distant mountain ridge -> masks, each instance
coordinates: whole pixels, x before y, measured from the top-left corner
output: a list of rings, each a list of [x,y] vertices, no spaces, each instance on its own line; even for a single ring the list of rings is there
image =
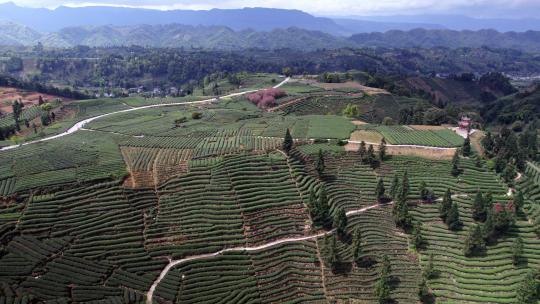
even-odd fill
[[[347,47],[356,48],[373,47],[396,48],[425,48],[444,47],[453,49],[467,47],[474,48],[485,47],[511,49],[535,53],[540,52],[540,31],[530,31],[522,33],[502,33],[492,30],[468,31],[436,30],[415,29],[408,31],[398,31],[394,30],[383,33],[373,33],[355,34],[348,38],[332,35],[319,31],[312,31],[294,27],[269,31],[256,31],[252,29],[236,30],[222,26],[195,26],[178,24],[152,25],[71,27],[50,33],[40,33],[27,27],[10,22],[0,22],[0,45],[9,46],[31,46],[41,42],[44,46],[61,48],[82,45],[94,47],[123,46],[137,45],[150,47],[197,48],[220,50],[235,50],[255,48],[262,49],[280,49],[287,48],[296,50],[309,51],[320,49],[337,49]]]
[[[299,10],[264,8],[194,10],[162,10],[122,7],[98,6],[76,7],[69,7],[61,6],[53,10],[42,8],[21,7],[11,2],[0,4],[0,19],[17,23],[44,32],[55,32],[67,27],[90,26],[130,26],[142,24],[154,25],[179,24],[198,26],[225,26],[237,31],[252,29],[256,31],[269,31],[294,27],[308,30],[319,31],[338,36],[347,36],[357,33],[384,32],[391,30],[401,30],[408,31],[416,28],[466,30],[494,29],[501,32],[514,31],[540,30],[540,19],[480,19],[457,15],[372,16],[332,17],[315,16]]]

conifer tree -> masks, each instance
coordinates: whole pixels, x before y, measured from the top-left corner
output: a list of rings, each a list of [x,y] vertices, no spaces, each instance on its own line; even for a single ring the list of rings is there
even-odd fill
[[[461,170],[459,166],[459,154],[457,150],[453,157],[452,162],[452,167],[451,174],[455,177],[456,177],[461,174]]]
[[[393,178],[390,190],[390,197],[394,200],[395,200],[398,193],[399,187],[399,179],[396,173]]]
[[[384,183],[382,179],[383,178],[379,178],[376,188],[375,193],[377,200],[379,203],[382,202],[385,196],[385,190]]]
[[[518,190],[514,198],[514,204],[516,212],[516,213],[521,211],[524,205],[524,197],[522,192],[520,191],[522,190]]]
[[[421,222],[416,222],[416,223],[413,228],[412,233],[412,242],[415,249],[417,250],[421,248],[424,242],[424,240],[422,234],[422,226]]]
[[[479,191],[478,191],[475,197],[473,204],[473,219],[481,222],[485,221],[486,217],[486,210],[484,198],[481,192]]]
[[[538,277],[539,275],[538,270],[531,270],[524,279],[518,287],[517,292],[517,304],[536,304],[540,296],[540,284],[538,281]]]
[[[459,216],[459,212],[458,205],[457,203],[453,203],[450,209],[446,218],[445,222],[450,230],[456,230],[461,226],[461,222]]]
[[[410,187],[409,183],[408,172],[409,171],[405,170],[402,179],[402,181],[398,197],[398,200],[401,201],[405,202],[407,200],[409,192]]]
[[[427,265],[423,272],[423,277],[427,280],[432,278],[435,276],[434,261],[434,257],[432,253],[429,256]]]
[[[347,218],[345,210],[343,208],[339,208],[336,213],[334,217],[333,224],[337,231],[337,233],[340,238],[344,238],[347,234],[346,227],[347,229]]]
[[[367,163],[373,168],[377,167],[376,166],[376,162],[377,162],[374,152],[374,150],[373,145],[369,145],[367,152],[367,157],[366,155]]]
[[[450,189],[447,189],[447,190],[444,195],[440,207],[439,211],[440,213],[440,217],[445,221],[448,215],[448,214],[453,202],[452,199],[451,194],[452,196]]]
[[[316,165],[316,170],[320,178],[321,177],[322,177],[324,173],[325,167],[324,156],[321,149],[319,149]]]
[[[361,233],[360,228],[357,227],[354,232],[353,234],[352,247],[352,253],[354,262],[358,265],[360,264],[362,257],[361,235]]]
[[[289,154],[293,146],[293,140],[291,135],[289,129],[287,129],[285,135],[282,147],[284,151],[287,155]]]
[[[385,160],[386,154],[386,142],[384,138],[385,137],[383,137],[380,144],[379,149],[379,161],[382,162]]]
[[[420,197],[424,202],[427,198],[429,190],[427,189],[427,185],[425,181],[422,181],[419,188]]]
[[[337,269],[340,263],[341,262],[339,253],[337,247],[337,241],[335,236],[331,236],[329,240],[327,239],[325,243],[326,243],[326,249],[325,260],[328,266],[331,268],[332,272],[336,272]]]
[[[363,141],[361,141],[359,151],[359,155],[362,162],[362,163],[366,163],[367,158],[366,143]]]
[[[377,299],[377,303],[381,304],[385,303],[389,300],[390,292],[390,288],[389,284],[390,280],[390,273],[391,269],[390,262],[387,255],[384,255],[382,260],[379,280],[376,284],[375,293]]]
[[[463,156],[467,157],[471,155],[471,147],[470,138],[471,137],[467,136],[464,141],[464,143],[461,151]]]
[[[481,229],[479,225],[474,225],[469,228],[464,244],[464,252],[465,256],[469,256],[482,251],[485,250],[485,241],[484,241]]]
[[[513,264],[515,265],[519,264],[519,261],[523,253],[524,248],[523,241],[521,238],[522,237],[517,237],[514,241],[512,245],[512,256]]]
[[[426,279],[422,277],[418,287],[418,295],[419,299],[422,303],[426,302],[426,300],[430,295],[429,289],[427,285]]]

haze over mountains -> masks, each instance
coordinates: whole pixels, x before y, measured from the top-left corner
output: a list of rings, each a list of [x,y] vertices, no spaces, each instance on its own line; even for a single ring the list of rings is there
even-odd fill
[[[461,16],[401,16],[329,18],[315,16],[296,10],[260,8],[164,11],[147,9],[115,7],[87,7],[73,8],[61,6],[53,10],[41,8],[24,8],[11,3],[0,4],[0,45],[30,46],[39,42],[52,47],[69,47],[77,45],[98,46],[121,46],[136,45],[158,47],[190,47],[229,50],[251,48],[275,49],[288,48],[301,50],[330,49],[346,47],[476,47],[509,48],[532,52],[540,51],[540,33],[530,30],[540,30],[540,19],[478,19]]]

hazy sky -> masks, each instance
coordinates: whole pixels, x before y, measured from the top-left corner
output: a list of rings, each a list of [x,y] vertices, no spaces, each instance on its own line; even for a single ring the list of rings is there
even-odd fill
[[[54,8],[61,5],[74,6],[102,5],[125,6],[165,9],[201,9],[222,8],[267,7],[297,9],[319,15],[385,15],[402,14],[441,13],[450,14],[455,13],[478,17],[536,17],[540,11],[540,0],[85,0],[14,0],[13,2],[21,6]],[[0,0],[0,3],[9,1]]]

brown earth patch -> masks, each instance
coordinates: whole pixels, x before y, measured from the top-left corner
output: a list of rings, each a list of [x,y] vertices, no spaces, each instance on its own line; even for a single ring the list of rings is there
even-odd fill
[[[42,96],[44,102],[52,101],[56,99],[61,99],[64,104],[72,100],[63,97],[47,94],[40,93],[32,91],[28,91],[10,87],[0,87],[0,113],[12,113],[12,102],[16,100],[21,100],[26,108],[30,107],[37,104],[39,100],[39,96]]]
[[[387,145],[386,150],[387,154],[392,155],[396,155],[413,156],[430,159],[439,160],[451,160],[455,153],[456,148],[443,148],[445,149],[431,147],[427,147],[401,146],[397,146]],[[360,144],[358,143],[349,143],[345,146],[345,150],[349,152],[355,152],[359,150]],[[378,144],[373,144],[374,150],[377,151],[379,146]]]

